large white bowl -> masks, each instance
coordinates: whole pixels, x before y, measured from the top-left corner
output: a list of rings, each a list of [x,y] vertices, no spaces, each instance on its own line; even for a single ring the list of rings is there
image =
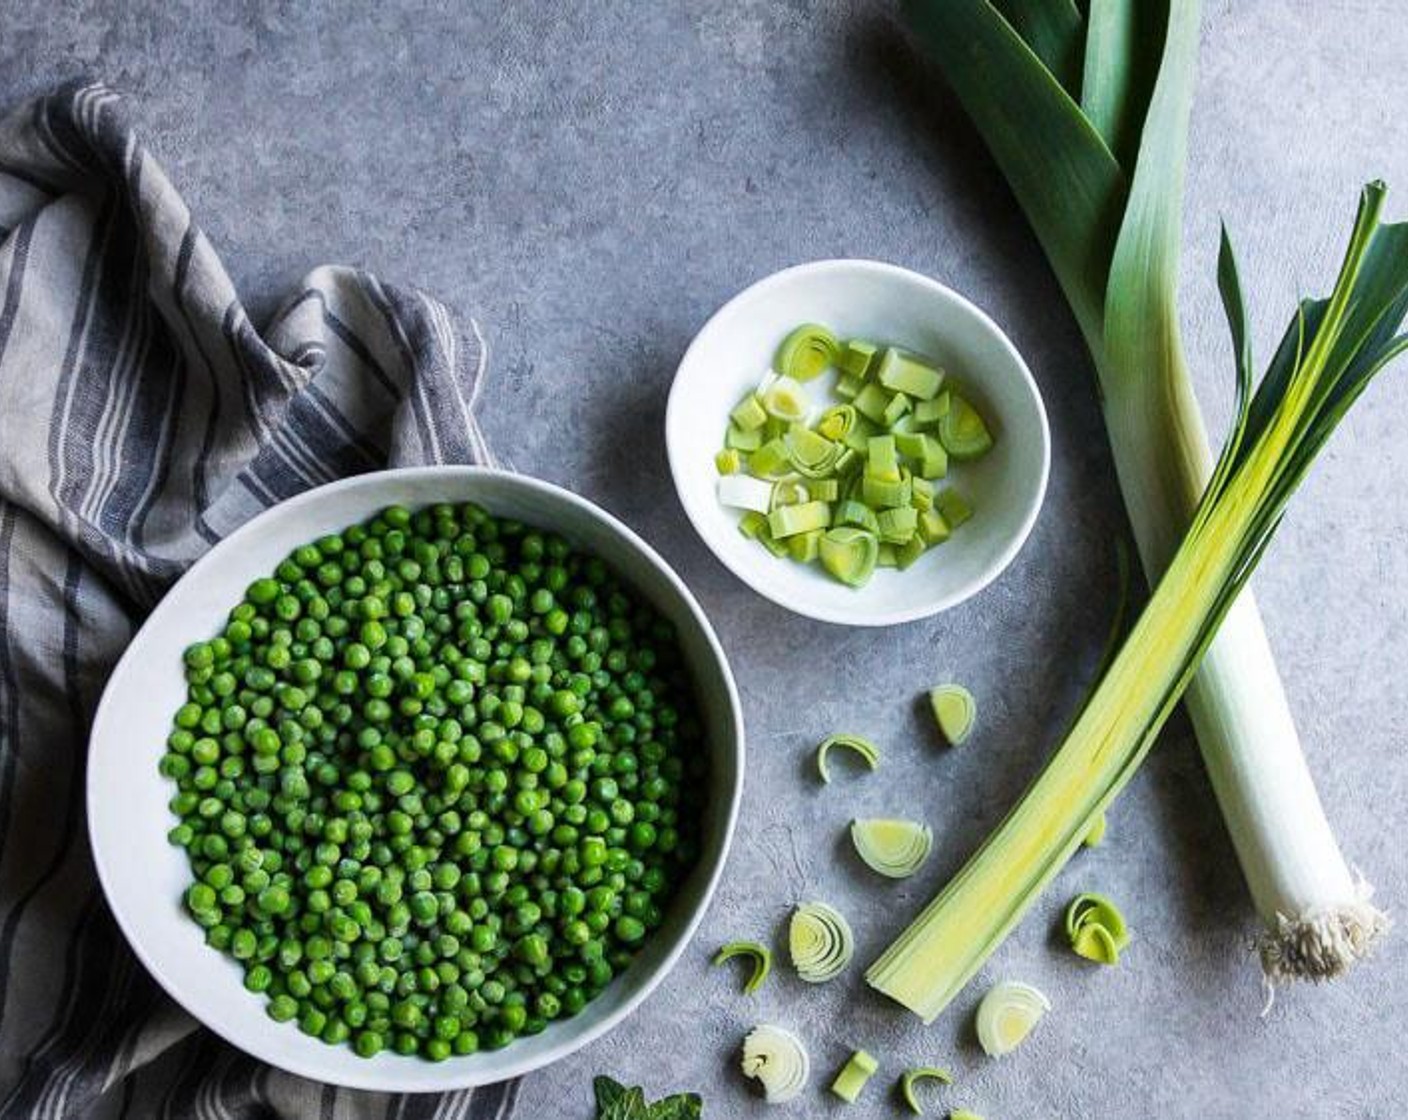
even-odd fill
[[[743,730],[737,692],[723,651],[703,612],[681,580],[647,544],[603,509],[559,487],[519,475],[474,467],[438,467],[387,471],[336,482],[284,502],[246,524],[199,561],[162,601],[132,642],[110,679],[96,715],[89,751],[87,793],[90,837],[99,877],[120,927],[145,967],[186,1010],[228,1041],[270,1064],[321,1081],[357,1088],[393,1091],[442,1091],[500,1081],[545,1066],[607,1032],[640,1004],[672,968],[703,916],[724,864],[742,792]],[[386,1053],[364,1060],[345,1046],[330,1046],[266,1017],[263,999],[244,990],[240,966],[204,944],[203,933],[182,909],[181,896],[191,877],[185,853],[164,838],[175,822],[167,804],[175,789],[157,770],[173,714],[186,697],[181,652],[191,643],[214,635],[251,580],[269,572],[297,545],[365,519],[386,505],[476,501],[492,512],[556,530],[599,556],[676,626],[706,725],[711,766],[700,863],[671,903],[664,926],[651,937],[630,967],[581,1013],[496,1052],[482,1052],[437,1063]]]
[[[704,541],[730,570],[760,594],[798,613],[829,622],[868,626],[897,624],[932,615],[974,595],[1004,571],[1027,538],[1044,496],[1049,470],[1049,429],[1038,389],[1016,348],[985,313],[939,282],[898,266],[865,260],[825,260],[789,268],[757,282],[729,301],[702,328],[682,359],[670,394],[666,423],[667,450],[674,481],[685,511]],[[976,515],[940,547],[929,550],[907,571],[881,570],[861,589],[850,588],[829,577],[820,567],[776,558],[737,531],[738,513],[717,502],[714,454],[722,445],[730,410],[760,381],[784,335],[804,321],[826,324],[842,338],[858,337],[907,348],[936,360],[960,381],[995,433],[996,447],[981,459],[955,468],[955,484],[975,505]]]

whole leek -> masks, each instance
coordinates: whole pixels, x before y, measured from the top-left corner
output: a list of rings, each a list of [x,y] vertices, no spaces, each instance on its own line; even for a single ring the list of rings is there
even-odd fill
[[[1059,749],[1007,818],[951,882],[866,974],[868,982],[931,1021],[972,976],[1089,833],[1091,827],[1142,762],[1274,533],[1287,502],[1332,430],[1375,374],[1408,347],[1408,335],[1397,335],[1408,308],[1408,224],[1379,225],[1383,186],[1371,183],[1364,192],[1349,249],[1330,299],[1303,304],[1253,396],[1250,351],[1235,264],[1224,234],[1219,276],[1237,351],[1238,403],[1233,429],[1184,540],[1177,548],[1147,605]],[[1356,957],[1364,946],[1350,942],[1342,951]],[[1339,936],[1358,937],[1349,926]]]
[[[1387,924],[1338,850],[1301,752],[1289,708],[1250,592],[1237,595],[1264,541],[1250,554],[1230,537],[1210,541],[1207,523],[1219,501],[1208,443],[1183,358],[1175,301],[1186,130],[1197,48],[1198,6],[1195,0],[1134,4],[1124,0],[1090,0],[1083,15],[1070,0],[909,0],[907,12],[1000,165],[1041,241],[1094,358],[1120,482],[1150,582],[1175,568],[1189,549],[1205,564],[1240,554],[1242,562],[1224,582],[1159,589],[1130,641],[1045,775],[930,911],[953,912],[980,872],[1035,814],[1062,829],[1002,880],[989,902],[987,937],[973,942],[981,960],[1057,868],[1132,771],[1201,654],[1203,666],[1186,695],[1206,764],[1266,930],[1259,947],[1268,980],[1333,978],[1365,954]],[[1352,254],[1339,283],[1374,301],[1386,325],[1402,318],[1392,283],[1404,266],[1383,247],[1400,241],[1396,226],[1372,234],[1380,247],[1370,264]],[[1096,719],[1112,720],[1114,700],[1133,707],[1101,730],[1100,770],[1049,793],[1062,759],[1073,747],[1089,749]],[[1293,330],[1248,415],[1270,440],[1270,408],[1300,366]],[[1352,350],[1336,369],[1305,372],[1307,380],[1331,380],[1380,354],[1388,338],[1341,333],[1335,345]],[[1243,505],[1278,509],[1290,492],[1259,490],[1249,475],[1235,491]],[[1239,294],[1225,291],[1244,378],[1250,369]],[[891,992],[901,950],[913,929],[871,970],[872,982]],[[1370,237],[1380,190],[1370,187],[1356,236]],[[1324,329],[1312,303],[1304,309],[1305,346]],[[1302,471],[1329,428],[1295,451]],[[1125,675],[1140,652],[1150,658],[1145,677]],[[1224,254],[1223,285],[1236,284],[1229,251]],[[1201,507],[1200,531],[1178,547]],[[1037,814],[1036,798],[1066,798]],[[1175,623],[1187,644],[1168,645]],[[955,966],[949,980],[972,971]],[[1292,431],[1304,418],[1282,420]],[[1340,411],[1319,421],[1332,427]]]

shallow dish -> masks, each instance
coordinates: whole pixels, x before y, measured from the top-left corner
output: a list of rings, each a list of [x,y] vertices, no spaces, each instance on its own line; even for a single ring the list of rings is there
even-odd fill
[[[559,487],[523,476],[475,467],[437,467],[387,471],[336,482],[282,503],[245,525],[198,562],[163,600],[135,637],[110,679],[96,715],[89,752],[87,787],[89,830],[97,870],[111,908],[139,959],[177,1002],[223,1038],[268,1063],[323,1082],[382,1091],[442,1091],[495,1082],[545,1066],[604,1034],[638,1006],[668,973],[697,927],[721,873],[738,809],[743,773],[743,731],[737,692],[723,651],[696,601],[675,573],[646,543],[601,508]],[[202,930],[185,914],[180,898],[191,877],[185,853],[165,840],[175,820],[167,806],[174,786],[156,770],[173,714],[186,695],[181,653],[192,642],[212,636],[252,580],[267,573],[298,544],[362,520],[389,504],[477,501],[492,512],[554,529],[602,558],[675,625],[694,681],[709,740],[711,770],[700,863],[675,896],[665,921],[625,972],[579,1014],[503,1048],[433,1063],[387,1052],[366,1060],[344,1046],[331,1046],[266,1017],[263,1000],[243,989],[241,967],[204,943]]]
[[[863,260],[826,260],[786,269],[759,281],[729,301],[706,323],[682,358],[670,395],[666,423],[667,450],[674,482],[687,515],[708,546],[731,571],[760,594],[800,614],[835,623],[865,626],[892,625],[932,615],[972,597],[1002,572],[1025,542],[1043,501],[1049,470],[1049,429],[1038,389],[1019,353],[993,321],[970,302],[936,281],[898,266]],[[722,445],[729,412],[762,379],[783,336],[804,321],[826,324],[842,338],[857,337],[909,349],[937,361],[959,380],[992,429],[997,445],[980,460],[962,465],[959,487],[975,506],[977,514],[941,546],[930,550],[906,571],[881,570],[861,589],[837,583],[818,567],[774,557],[738,532],[738,513],[717,502],[714,454]]]

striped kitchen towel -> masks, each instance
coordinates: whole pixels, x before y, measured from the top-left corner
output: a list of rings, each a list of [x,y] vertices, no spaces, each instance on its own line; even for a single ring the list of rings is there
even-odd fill
[[[204,1031],[165,996],[128,951],[96,884],[86,838],[82,792],[88,723],[108,672],[145,614],[191,562],[241,523],[281,499],[336,478],[392,465],[491,460],[471,413],[486,355],[476,327],[462,338],[439,302],[348,268],[315,270],[261,332],[251,323],[219,259],[154,159],[139,143],[116,95],[100,85],[77,84],[27,104],[0,125],[0,1117],[28,1120],[75,1117],[501,1118],[513,1110],[514,1084],[438,1097],[399,1097],[332,1089],[261,1065]]]

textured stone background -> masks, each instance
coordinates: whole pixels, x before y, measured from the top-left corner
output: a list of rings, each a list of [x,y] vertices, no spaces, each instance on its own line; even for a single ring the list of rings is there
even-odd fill
[[[999,1065],[983,1060],[970,1035],[971,994],[927,1031],[866,991],[857,974],[817,992],[783,974],[752,1001],[704,962],[721,939],[770,932],[800,895],[824,894],[851,912],[866,959],[993,825],[1044,756],[1093,665],[1109,611],[1110,541],[1124,526],[1083,352],[1063,304],[1007,191],[951,100],[893,26],[885,6],[710,0],[693,3],[255,4],[5,2],[0,13],[0,99],[7,103],[83,71],[129,91],[151,141],[259,314],[315,263],[341,260],[424,286],[482,322],[493,356],[482,412],[490,438],[518,467],[576,488],[624,517],[675,562],[714,618],[739,674],[750,732],[749,782],[735,856],[698,941],[658,994],[617,1032],[525,1086],[522,1115],[553,1120],[589,1116],[589,1076],[601,1070],[663,1090],[702,1089],[714,1118],[755,1111],[733,1067],[736,1042],[754,1020],[789,1023],[809,1040],[820,1080],[860,1043],[896,1067],[923,1058],[954,1066],[960,1082],[944,1099],[998,1118],[1106,1115],[1358,1118],[1403,1115],[1408,959],[1403,934],[1362,974],[1331,989],[1287,992],[1264,1021],[1257,978],[1243,948],[1253,927],[1246,896],[1186,727],[1178,721],[1112,816],[1110,843],[1078,861],[980,979],[1011,975],[1039,982],[1057,1005],[1026,1050]],[[1006,577],[971,603],[934,620],[879,633],[852,632],[792,617],[742,588],[703,550],[674,501],[659,438],[670,373],[694,330],[733,291],[785,264],[838,254],[885,258],[937,276],[986,306],[1026,354],[1048,400],[1056,446],[1050,495],[1033,539]],[[1193,125],[1183,315],[1209,414],[1227,415],[1230,364],[1212,279],[1219,217],[1234,229],[1263,354],[1298,297],[1326,288],[1362,180],[1377,174],[1400,186],[1389,208],[1408,213],[1408,38],[1396,0],[1211,0]],[[1408,895],[1408,798],[1403,673],[1408,664],[1407,370],[1400,366],[1347,424],[1298,499],[1257,584],[1304,738],[1342,842],[1394,908]],[[909,884],[883,887],[861,876],[836,839],[851,814],[922,811],[937,831],[937,857]],[[1139,936],[1124,968],[1095,972],[1059,949],[1051,933],[1060,899],[1083,886],[1106,888],[1126,904]],[[982,730],[964,752],[941,752],[909,702],[922,685],[954,675],[981,696]],[[811,743],[841,723],[870,731],[888,751],[880,774],[818,791],[803,767]],[[897,1116],[883,1078],[847,1117]],[[820,1090],[791,1114],[833,1114]]]

